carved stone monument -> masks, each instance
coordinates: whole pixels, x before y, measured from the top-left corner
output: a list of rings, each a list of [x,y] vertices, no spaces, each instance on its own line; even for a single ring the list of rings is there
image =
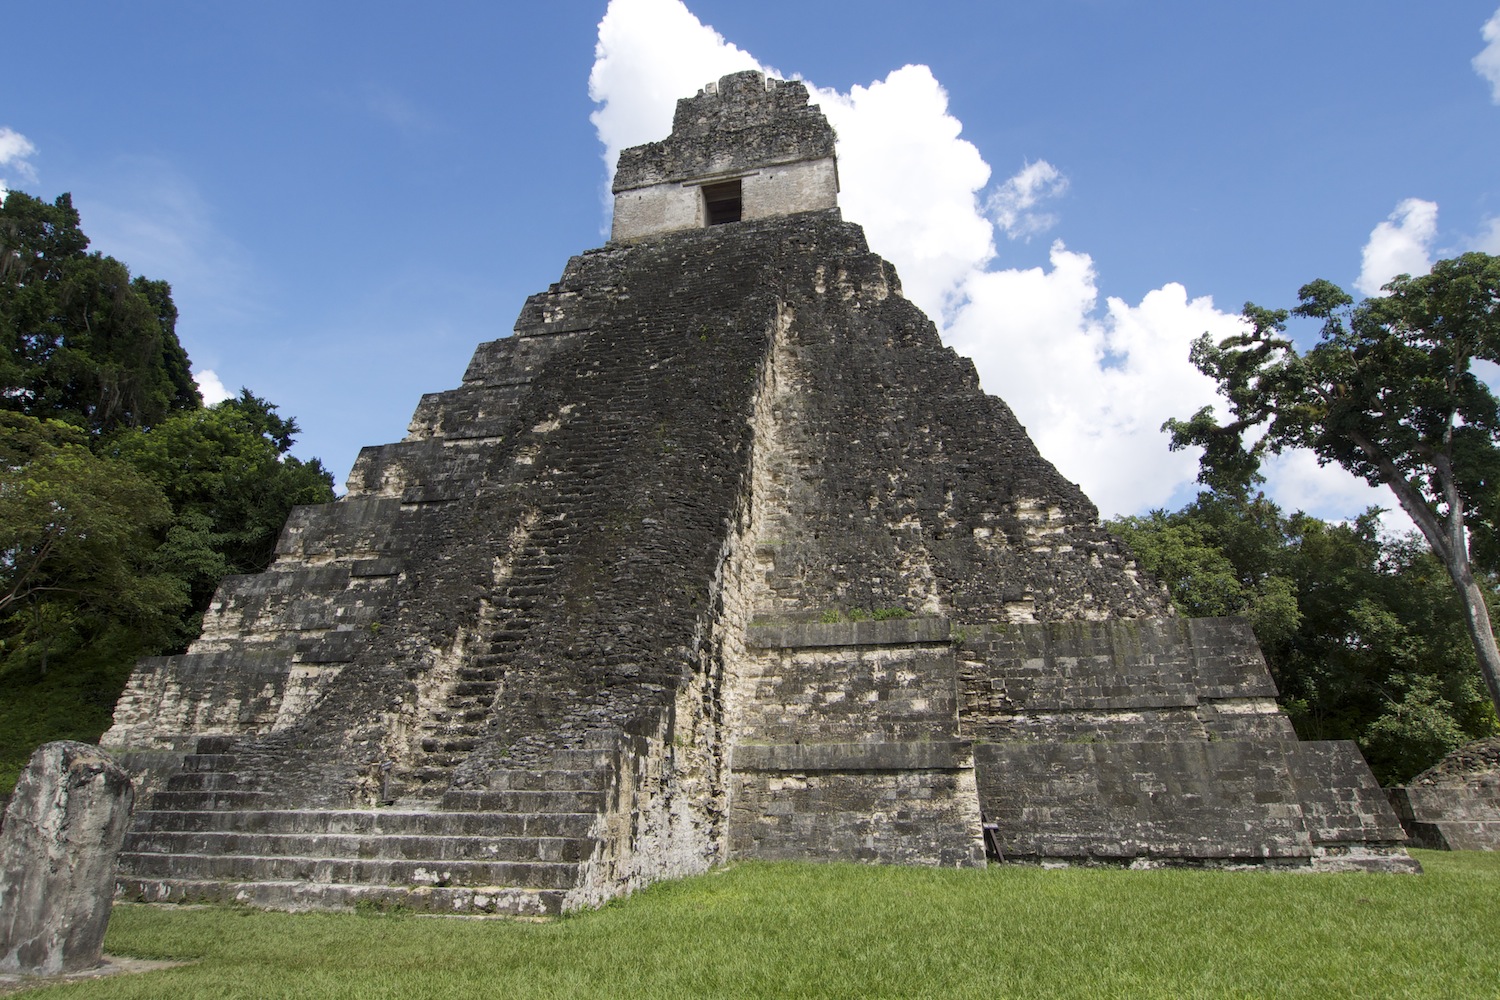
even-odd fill
[[[1005,403],[980,391],[973,364],[953,353],[838,207],[833,133],[802,85],[741,72],[679,102],[671,137],[621,154],[612,241],[569,261],[559,282],[528,300],[511,336],[480,344],[459,388],[422,398],[404,441],[363,450],[340,502],[293,512],[268,572],[224,581],[190,653],[140,663],[106,737],[156,789],[123,854],[121,886],[134,899],[223,898],[288,908],[388,901],[444,912],[548,913],[598,902],[655,879],[703,871],[733,857],[973,865],[995,859],[1409,869],[1400,827],[1354,745],[1297,742],[1248,627],[1238,621],[1183,621],[1099,522],[1095,506],[1042,457]]]
[[[99,965],[114,892],[116,859],[129,822],[134,794],[129,775],[96,745],[64,741],[45,744],[33,754],[11,797],[0,834],[0,972],[46,975],[79,971]]]

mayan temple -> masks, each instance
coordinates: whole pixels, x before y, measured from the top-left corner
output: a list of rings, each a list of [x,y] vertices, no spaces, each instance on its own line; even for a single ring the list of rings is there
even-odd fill
[[[678,103],[671,136],[621,154],[611,241],[569,260],[558,282],[527,301],[511,335],[480,344],[458,388],[422,397],[403,441],[363,449],[341,501],[294,511],[267,572],[225,580],[189,653],[141,662],[103,740],[140,777],[143,791],[118,878],[125,899],[232,900],[279,908],[393,904],[444,913],[556,914],[734,859],[801,859],[977,867],[993,860],[1412,869],[1400,825],[1354,745],[1297,741],[1248,626],[1238,620],[1183,620],[1099,523],[1095,506],[1041,456],[1004,402],[981,392],[973,365],[943,346],[932,322],[903,297],[897,274],[840,215],[834,133],[803,85],[739,72]]]

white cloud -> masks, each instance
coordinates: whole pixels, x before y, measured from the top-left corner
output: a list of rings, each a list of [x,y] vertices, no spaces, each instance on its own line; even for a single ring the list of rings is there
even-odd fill
[[[36,147],[27,137],[6,126],[0,126],[0,168],[14,171],[16,175],[25,181],[35,183],[37,176],[34,168],[29,159],[36,153]],[[7,183],[5,177],[0,177],[0,201],[3,201],[7,191]]]
[[[595,60],[589,79],[589,97],[601,106],[590,116],[603,145],[607,174],[612,178],[619,152],[624,148],[664,138],[670,133],[672,117],[677,99],[695,94],[703,85],[726,74],[747,69],[765,69],[752,56],[728,42],[710,27],[704,25],[678,0],[611,0],[598,28]]]
[[[1470,249],[1500,256],[1500,217],[1487,218],[1484,223],[1485,229],[1471,241]]]
[[[269,327],[268,281],[260,277],[244,248],[225,233],[218,224],[214,207],[203,197],[194,181],[165,161],[150,157],[122,157],[111,162],[75,201],[94,249],[123,261],[135,275],[169,280],[179,315],[175,332],[195,364],[217,370],[236,349],[223,346],[227,332]]]
[[[400,93],[382,85],[366,84],[362,90],[360,98],[367,113],[408,137],[415,137],[431,131],[431,123],[428,115],[412,100]]]
[[[1476,73],[1490,82],[1492,89],[1492,99],[1496,104],[1500,104],[1500,9],[1482,27],[1482,36],[1488,45],[1472,59],[1472,65]]]
[[[205,406],[211,406],[231,398],[235,395],[227,390],[217,373],[210,369],[201,369],[193,372],[193,376],[204,402]]]
[[[179,335],[185,325],[210,328],[239,323],[263,310],[244,250],[217,227],[214,207],[203,198],[194,182],[167,162],[149,157],[122,158],[112,163],[107,175],[75,200],[95,249],[125,262],[134,274],[169,279],[180,315]]]
[[[1319,465],[1315,454],[1304,450],[1296,450],[1269,457],[1261,470],[1275,487],[1275,499],[1288,511],[1301,510],[1331,519],[1351,520],[1373,506],[1383,510],[1380,520],[1382,531],[1389,534],[1403,534],[1416,530],[1414,522],[1401,510],[1394,496],[1388,488],[1373,485],[1336,464]]]
[[[995,266],[997,233],[1019,239],[1050,225],[1034,207],[1065,190],[1066,180],[1051,164],[1039,160],[987,193],[992,170],[948,110],[947,94],[926,66],[906,66],[867,86],[852,86],[847,93],[814,87],[813,94],[839,134],[840,203],[845,217],[864,226],[871,247],[897,265],[906,295],[938,322],[946,343],[974,359],[984,387],[1008,402],[1044,454],[1088,493],[1106,516],[1136,512],[1175,501],[1197,476],[1197,455],[1169,450],[1160,423],[1218,402],[1213,383],[1189,364],[1189,344],[1206,330],[1218,339],[1239,329],[1240,319],[1173,282],[1146,294],[1137,305],[1110,297],[1101,305],[1093,259],[1055,241],[1047,268],[1006,269]],[[601,105],[593,117],[611,171],[620,148],[668,135],[674,103],[723,73],[764,66],[701,23],[677,0],[612,0],[601,25],[589,95]],[[1298,495],[1342,503],[1342,495],[1311,490],[1309,475],[1298,475]],[[1364,508],[1353,508],[1307,508],[1320,516],[1348,516]]]
[[[1368,296],[1380,294],[1383,285],[1399,274],[1424,275],[1431,267],[1431,247],[1436,235],[1438,204],[1417,198],[1408,198],[1400,203],[1387,219],[1374,228],[1362,252],[1362,268],[1354,287]]]
[[[994,219],[1010,239],[1026,239],[1044,232],[1056,224],[1056,217],[1051,214],[1031,211],[1040,201],[1059,196],[1067,190],[1068,180],[1056,167],[1044,160],[1024,164],[1022,170],[1002,184],[990,197],[987,206]]]
[[[840,203],[846,218],[864,225],[871,246],[897,264],[906,296],[939,322],[962,297],[964,283],[995,256],[994,229],[981,211],[979,195],[992,173],[975,146],[960,137],[961,123],[947,112],[947,94],[926,66],[908,65],[865,87],[853,86],[847,94],[816,87],[814,96],[838,133]]]
[[[1189,299],[1182,285],[1173,282],[1147,294],[1137,306],[1111,297],[1099,316],[1096,274],[1090,257],[1053,243],[1049,269],[997,270],[976,274],[966,287],[967,297],[946,335],[955,349],[974,358],[986,390],[1008,401],[1042,452],[1066,476],[1078,482],[1105,514],[1134,512],[1165,504],[1197,475],[1196,453],[1171,452],[1160,426],[1168,417],[1188,417],[1202,406],[1218,403],[1213,382],[1187,362],[1190,342],[1206,331],[1220,339],[1240,329],[1240,318],[1219,312],[1208,298]]]

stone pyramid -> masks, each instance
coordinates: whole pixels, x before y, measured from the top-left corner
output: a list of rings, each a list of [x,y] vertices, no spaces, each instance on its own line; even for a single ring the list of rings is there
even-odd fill
[[[512,335],[479,346],[459,388],[422,398],[404,441],[363,450],[338,503],[294,511],[268,572],[225,580],[189,653],[141,661],[105,735],[149,791],[121,860],[121,891],[145,900],[235,899],[283,909],[389,903],[441,912],[556,913],[731,859],[828,859],[963,866],[998,860],[1410,869],[1400,826],[1353,744],[1297,742],[1249,629],[1241,621],[1177,619],[1082,493],[1041,457],[1005,403],[980,391],[972,363],[955,355],[838,208],[834,133],[801,84],[741,72],[679,102],[671,137],[621,154],[612,240],[569,261],[558,283],[527,301]]]

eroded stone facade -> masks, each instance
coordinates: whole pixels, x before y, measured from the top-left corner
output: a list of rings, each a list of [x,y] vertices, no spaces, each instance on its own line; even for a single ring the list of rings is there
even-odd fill
[[[1079,489],[1042,458],[1005,403],[980,391],[973,365],[942,345],[934,325],[901,295],[899,278],[832,205],[799,203],[756,218],[747,187],[741,221],[632,234],[570,260],[557,284],[528,300],[511,336],[480,345],[459,388],[422,398],[403,442],[364,449],[340,502],[294,512],[267,573],[225,581],[189,654],[142,662],[106,736],[156,790],[126,850],[121,886],[138,899],[232,898],[287,907],[395,901],[445,912],[553,913],[740,856],[972,865],[993,857],[1199,863],[1404,865],[1399,828],[1356,754],[1329,749],[1337,822],[1316,778],[1318,753],[1298,749],[1248,630],[1232,622],[1178,622]],[[617,192],[832,158],[832,132],[799,85],[739,74],[680,104],[673,138],[623,154]],[[1205,804],[1204,789],[1222,789],[1232,810]]]

